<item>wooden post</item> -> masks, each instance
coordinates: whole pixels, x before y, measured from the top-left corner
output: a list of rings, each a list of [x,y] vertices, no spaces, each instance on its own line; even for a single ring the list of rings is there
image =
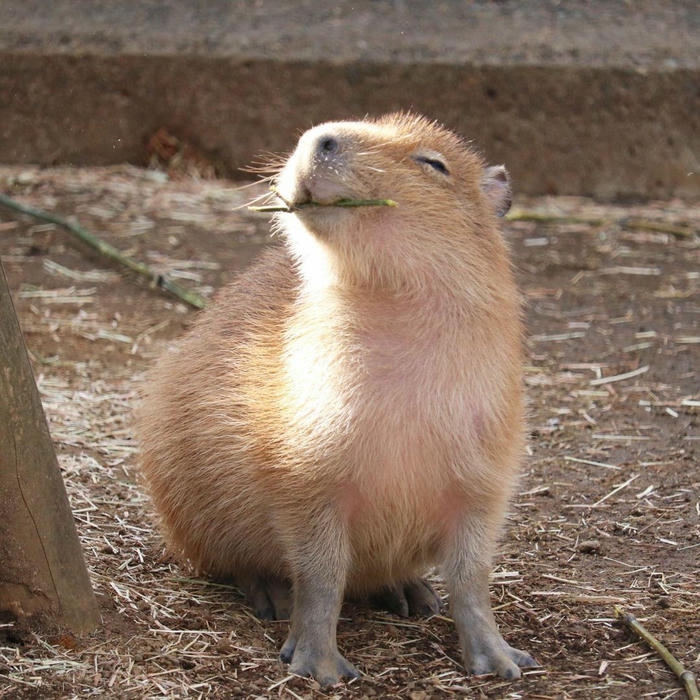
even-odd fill
[[[99,624],[99,615],[58,464],[3,268],[0,263],[0,612],[16,620],[26,620],[29,625],[48,624],[57,625],[76,634],[86,633]]]

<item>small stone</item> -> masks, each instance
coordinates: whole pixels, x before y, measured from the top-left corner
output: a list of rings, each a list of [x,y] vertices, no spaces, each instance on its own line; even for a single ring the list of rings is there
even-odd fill
[[[35,172],[30,170],[26,170],[28,171],[23,171],[17,174],[15,178],[15,183],[22,185],[28,185],[33,184],[37,181],[37,176]]]
[[[578,552],[586,554],[594,554],[600,552],[601,544],[599,540],[583,540],[578,545]]]

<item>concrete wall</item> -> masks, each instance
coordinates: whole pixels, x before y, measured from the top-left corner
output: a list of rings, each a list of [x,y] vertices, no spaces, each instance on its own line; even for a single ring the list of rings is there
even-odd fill
[[[144,161],[146,139],[162,125],[201,147],[234,176],[261,153],[288,151],[301,130],[320,121],[409,108],[423,112],[474,140],[490,161],[507,163],[519,192],[593,195],[605,199],[625,197],[700,198],[700,4],[693,2],[634,4],[603,2],[574,3],[534,2],[464,3],[394,2],[320,3],[143,1],[7,0],[0,4],[0,162],[91,164]]]

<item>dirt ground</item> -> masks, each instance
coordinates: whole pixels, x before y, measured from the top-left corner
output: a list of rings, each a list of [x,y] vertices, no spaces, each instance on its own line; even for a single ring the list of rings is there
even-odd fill
[[[149,504],[138,483],[130,416],[145,369],[190,323],[197,312],[101,259],[58,227],[0,209],[0,252],[32,359],[103,619],[102,627],[86,638],[35,634],[8,623],[0,626],[0,698],[176,698],[369,697],[422,699],[435,697],[546,698],[682,698],[685,692],[660,659],[614,620],[614,605],[634,614],[689,668],[700,671],[700,468],[697,461],[700,367],[700,208],[674,201],[610,207],[575,198],[516,200],[515,219],[504,225],[527,304],[529,351],[526,379],[531,407],[532,440],[519,491],[513,503],[493,575],[491,598],[507,641],[532,653],[542,665],[514,683],[464,675],[449,611],[431,620],[407,620],[361,605],[345,605],[338,633],[340,650],[364,673],[363,678],[322,692],[314,681],[293,677],[277,657],[288,624],[256,621],[237,590],[197,580],[164,552]],[[106,240],[206,296],[229,279],[268,241],[266,217],[239,208],[261,190],[222,181],[168,180],[162,173],[128,167],[46,169],[0,166],[0,190],[28,204],[70,216]]]

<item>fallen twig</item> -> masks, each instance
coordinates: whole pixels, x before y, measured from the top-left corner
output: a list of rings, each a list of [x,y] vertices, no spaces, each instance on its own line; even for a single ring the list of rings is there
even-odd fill
[[[536,212],[520,211],[514,211],[506,215],[506,221],[519,221],[550,224],[581,224],[596,227],[611,225],[615,225],[625,229],[637,229],[660,233],[667,233],[677,237],[687,238],[697,234],[698,230],[690,226],[672,224],[667,222],[627,217],[615,219],[561,215],[555,215]]]
[[[695,676],[691,671],[686,670],[683,666],[660,641],[655,638],[632,614],[626,613],[616,605],[614,608],[615,615],[631,630],[640,638],[656,651],[663,660],[684,685],[687,694],[690,700],[700,700],[700,693],[697,686]]]
[[[664,222],[633,218],[623,218],[618,223],[623,227],[629,229],[639,229],[653,232],[666,233],[679,237],[689,237],[693,235],[694,231],[690,226],[676,225]]]
[[[144,277],[148,278],[154,286],[158,287],[172,294],[195,308],[203,308],[206,304],[206,300],[194,292],[184,289],[161,274],[154,271],[148,266],[127,256],[110,244],[96,237],[80,225],[56,214],[33,208],[23,204],[5,195],[0,193],[0,204],[10,209],[33,217],[40,220],[56,224],[63,227],[79,239],[103,255]]]
[[[600,226],[612,223],[612,220],[599,218],[591,218],[562,215],[557,215],[528,211],[510,211],[504,218],[509,221],[518,221],[551,224],[583,224],[593,226]]]

